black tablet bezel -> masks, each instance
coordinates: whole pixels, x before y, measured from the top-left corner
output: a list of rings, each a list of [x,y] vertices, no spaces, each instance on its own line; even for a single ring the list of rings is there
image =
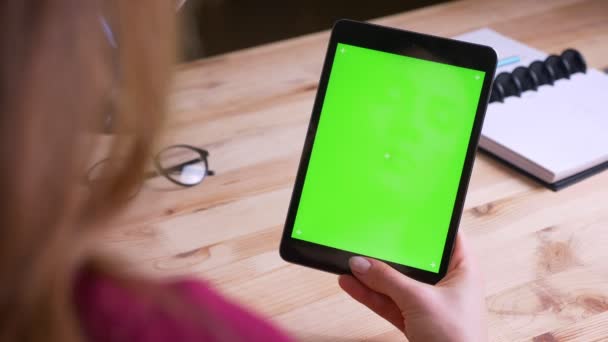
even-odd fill
[[[338,43],[342,43],[453,65],[485,72],[485,76],[464,164],[439,271],[435,273],[391,262],[386,262],[399,271],[411,277],[427,283],[435,284],[446,274],[461,216],[483,121],[496,68],[497,58],[495,51],[490,47],[370,24],[347,20],[340,20],[334,26],[327,50],[326,56],[298,170],[280,246],[280,255],[286,261],[338,274],[349,274],[348,259],[356,254],[347,251],[292,238],[293,227],[318,125],[336,49]]]

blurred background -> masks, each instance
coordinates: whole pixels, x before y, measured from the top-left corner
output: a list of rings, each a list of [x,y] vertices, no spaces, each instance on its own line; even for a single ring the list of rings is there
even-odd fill
[[[336,20],[344,18],[359,20],[367,20],[443,2],[447,0],[317,0],[295,1],[273,0],[188,0],[180,12],[181,19],[182,61],[188,61],[220,54],[305,34],[329,29]]]

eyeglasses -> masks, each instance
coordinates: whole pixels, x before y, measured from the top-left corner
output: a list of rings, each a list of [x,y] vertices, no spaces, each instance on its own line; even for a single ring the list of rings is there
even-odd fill
[[[152,159],[154,171],[144,172],[143,182],[144,181],[161,176],[168,180],[172,183],[181,187],[192,187],[198,185],[208,176],[212,176],[216,173],[209,169],[208,158],[209,154],[208,151],[193,146],[182,144],[168,146],[158,152]],[[111,163],[117,160],[109,158],[106,158],[94,164],[88,171],[86,177],[86,182],[91,188],[104,182],[102,181],[103,170],[107,167],[112,167]],[[140,186],[135,194],[139,192]]]
[[[157,172],[175,184],[185,187],[190,187],[199,184],[204,180],[206,176],[210,176],[215,175],[213,171],[209,169],[207,159],[209,155],[208,151],[188,145],[180,144],[167,147],[157,153],[153,160]]]

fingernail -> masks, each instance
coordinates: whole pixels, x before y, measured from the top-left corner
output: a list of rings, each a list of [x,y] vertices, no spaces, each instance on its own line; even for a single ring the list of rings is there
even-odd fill
[[[358,273],[365,273],[370,269],[371,265],[371,264],[366,258],[358,256],[354,256],[356,257],[351,257],[349,260],[349,265],[352,271]]]

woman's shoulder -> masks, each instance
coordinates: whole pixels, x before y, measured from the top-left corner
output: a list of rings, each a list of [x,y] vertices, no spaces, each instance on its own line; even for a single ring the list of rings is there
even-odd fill
[[[105,275],[100,272],[86,271],[79,274],[75,284],[75,306],[85,334],[91,341],[121,342],[126,341],[226,341],[255,340],[288,341],[287,337],[268,323],[236,305],[220,295],[205,283],[199,280],[187,278],[161,282],[142,279],[126,279]]]

